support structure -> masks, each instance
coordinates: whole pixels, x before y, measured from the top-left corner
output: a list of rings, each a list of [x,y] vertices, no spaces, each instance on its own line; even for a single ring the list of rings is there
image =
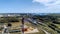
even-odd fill
[[[24,17],[22,17],[22,34],[24,34]]]
[[[7,26],[5,24],[3,27],[2,34],[10,34]]]

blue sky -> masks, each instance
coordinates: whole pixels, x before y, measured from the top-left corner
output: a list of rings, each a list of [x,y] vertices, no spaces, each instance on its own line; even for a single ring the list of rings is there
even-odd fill
[[[0,0],[0,13],[60,13],[60,0]]]

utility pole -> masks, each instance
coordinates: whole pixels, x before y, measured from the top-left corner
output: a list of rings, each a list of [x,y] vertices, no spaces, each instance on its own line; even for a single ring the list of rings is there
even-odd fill
[[[22,34],[24,34],[24,17],[22,17]]]

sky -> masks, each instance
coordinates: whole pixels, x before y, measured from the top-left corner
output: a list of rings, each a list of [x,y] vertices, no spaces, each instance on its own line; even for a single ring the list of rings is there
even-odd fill
[[[60,13],[60,0],[0,0],[0,13]]]

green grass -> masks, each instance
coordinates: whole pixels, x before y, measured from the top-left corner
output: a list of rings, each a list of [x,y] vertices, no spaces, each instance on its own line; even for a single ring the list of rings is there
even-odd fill
[[[54,24],[59,28],[60,28],[60,24]]]
[[[45,26],[39,25],[35,26],[30,23],[29,25],[29,23],[25,23],[25,25],[32,26],[30,27],[38,28],[39,32],[37,33],[30,33],[33,34],[45,34],[45,32],[40,29],[43,29],[52,34],[57,34],[57,32],[52,29],[47,26],[49,25]]]

